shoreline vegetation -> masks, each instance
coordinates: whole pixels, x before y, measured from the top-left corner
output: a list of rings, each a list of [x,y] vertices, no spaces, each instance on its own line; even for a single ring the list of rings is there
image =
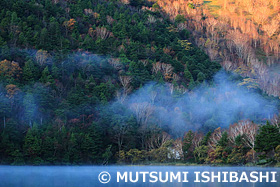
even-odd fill
[[[41,167],[48,166],[52,166],[56,167],[65,166],[65,167],[70,166],[75,166],[80,167],[87,166],[91,167],[98,166],[96,167],[109,166],[116,166],[135,167],[156,166],[196,166],[201,167],[205,166],[210,167],[258,167],[262,168],[271,167],[276,167],[276,168],[280,167],[280,164],[273,164],[261,165],[250,163],[243,165],[239,165],[221,164],[206,164],[188,163],[182,163],[176,162],[164,163],[150,162],[148,163],[130,164],[120,163],[104,165],[88,164],[64,164],[50,165],[46,164],[38,165],[25,165],[27,164],[19,165],[9,165],[11,164],[4,165],[0,165],[1,166],[35,166],[33,167],[40,166],[38,167],[43,166]]]

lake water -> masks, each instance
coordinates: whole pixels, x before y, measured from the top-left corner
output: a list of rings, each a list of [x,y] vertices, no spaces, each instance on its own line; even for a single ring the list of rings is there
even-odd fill
[[[136,187],[153,186],[165,186],[163,187],[171,186],[175,187],[190,186],[194,186],[198,187],[203,186],[211,186],[215,187],[224,186],[228,187],[233,186],[257,186],[280,187],[280,168],[241,167],[221,167],[199,166],[0,166],[0,186],[7,187],[69,187],[112,187],[121,187],[132,186]],[[265,182],[265,178],[263,182],[250,183],[252,182],[246,183],[246,179],[241,182],[219,182],[214,177],[214,182],[207,182],[205,183],[201,182],[202,179],[206,180],[205,176],[199,179],[200,182],[195,182],[196,178],[195,172],[205,172],[205,171],[209,172],[209,177],[212,171],[216,176],[220,171],[222,177],[225,175],[221,172],[238,172],[238,175],[245,171],[249,178],[252,171],[261,172],[276,172],[275,177],[276,182]],[[178,174],[182,174],[181,177],[164,183],[159,181],[159,173],[163,174],[161,179],[165,179],[167,171],[170,178],[171,172]],[[99,174],[104,171],[108,172],[111,177],[109,177],[106,172],[105,176],[100,175],[100,180],[106,180],[110,179],[109,183],[103,184],[98,179]],[[124,182],[125,178],[119,178],[120,182],[117,182],[117,172],[121,173],[121,177],[124,177],[124,172],[127,172],[127,178],[128,182]],[[137,179],[136,176],[138,172],[138,182],[134,183],[130,182],[129,172],[131,172],[133,181]],[[143,183],[143,173],[140,176],[139,172],[147,172],[144,176],[146,181]],[[271,175],[269,181],[273,180]],[[153,177],[149,176],[154,172]],[[227,181],[230,175],[227,175]],[[177,182],[180,178],[181,182]],[[157,179],[157,182],[153,182]]]

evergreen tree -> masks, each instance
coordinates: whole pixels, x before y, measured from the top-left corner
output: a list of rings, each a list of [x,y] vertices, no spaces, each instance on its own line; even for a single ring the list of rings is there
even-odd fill
[[[76,137],[74,133],[71,133],[71,134],[68,147],[69,161],[72,163],[76,163],[80,162],[80,155],[79,151],[78,144]]]
[[[202,72],[199,72],[197,76],[197,81],[199,82],[203,82],[201,81],[205,80],[206,77],[205,76]]]
[[[192,148],[193,149],[192,145],[193,143],[194,134],[191,130],[189,131],[185,134],[185,135],[183,139],[183,144],[182,151],[183,149],[184,158],[187,159],[191,157],[193,153],[193,152]]]
[[[193,78],[193,77],[189,70],[186,68],[184,72],[184,75],[187,82],[189,82],[189,83],[194,81]]]
[[[42,143],[42,159],[44,159],[44,161],[48,164],[55,164],[56,159],[55,156],[55,139],[50,136],[46,136]]]
[[[240,146],[243,144],[242,138],[244,137],[240,135],[238,135],[237,137],[236,135],[235,141],[235,145]]]
[[[28,161],[33,164],[40,164],[41,162],[41,142],[39,138],[38,130],[36,125],[33,125],[35,126],[31,129],[30,127],[24,139],[24,144],[23,149],[24,147],[25,156]]]
[[[23,80],[27,82],[31,82],[35,80],[36,78],[37,71],[32,61],[30,60],[28,60],[25,64],[25,66],[23,68]]]
[[[48,30],[45,28],[44,27],[41,31],[40,36],[40,41],[39,45],[40,43],[39,48],[45,49],[48,49],[49,48],[48,43]]]
[[[224,148],[228,145],[228,134],[226,131],[222,133],[222,136],[218,142],[218,146],[220,146]]]
[[[259,130],[259,132],[256,137],[255,146],[255,150],[260,152],[264,152],[267,153],[274,150],[279,144],[280,146],[280,135],[279,130],[277,127],[277,126],[272,125],[268,122],[267,121],[266,125],[262,125]]]
[[[59,69],[54,62],[52,65],[52,69],[51,70],[53,78],[58,79],[60,75]]]
[[[53,84],[54,82],[54,78],[53,80],[52,74],[51,76],[48,68],[48,66],[46,66],[42,73],[42,75],[40,79],[41,82],[47,84]]]
[[[208,142],[211,135],[211,134],[210,130],[203,138],[202,143],[202,145],[208,145]]]
[[[92,142],[91,149],[92,149],[91,154],[91,158],[93,161],[94,162],[99,161],[97,160],[101,158],[100,157],[102,152],[103,142],[102,135],[102,131],[98,124],[94,122],[93,122],[91,126],[90,126],[88,130],[89,132],[89,138],[90,138]]]

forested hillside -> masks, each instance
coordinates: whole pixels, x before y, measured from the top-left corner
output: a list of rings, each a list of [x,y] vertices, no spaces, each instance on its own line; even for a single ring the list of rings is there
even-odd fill
[[[191,41],[197,41],[197,30],[185,25],[194,19],[180,15],[168,17],[161,9],[160,3],[142,1],[64,0],[30,0],[1,0],[0,5],[0,106],[0,164],[99,164],[118,163],[167,162],[173,161],[220,164],[218,163],[243,164],[252,162],[273,163],[279,162],[280,144],[279,122],[277,116],[278,100],[262,93],[255,81],[247,78],[248,84],[239,76],[228,73],[215,74],[222,69],[217,58],[212,56],[207,49],[210,58]],[[272,123],[262,126],[257,125],[269,119]],[[195,4],[189,4],[192,10],[196,10]],[[223,55],[232,58],[226,51]],[[207,39],[209,46],[213,40]]]
[[[279,22],[280,24],[279,9],[279,0],[212,0],[208,1],[198,0],[191,1],[187,0],[169,1],[171,0],[161,0],[157,2],[158,8],[162,9],[168,17],[174,20],[181,17],[188,19],[180,25],[180,28],[185,28],[192,31],[193,41],[205,51],[209,55],[210,59],[220,62],[225,69],[235,71],[244,77],[244,84],[253,89],[259,87],[270,95],[280,96],[279,84],[280,79],[279,70],[279,31]]]

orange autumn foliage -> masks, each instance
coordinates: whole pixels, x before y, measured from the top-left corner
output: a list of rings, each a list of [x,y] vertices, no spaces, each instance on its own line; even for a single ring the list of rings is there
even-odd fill
[[[16,79],[20,77],[22,70],[17,62],[12,61],[12,62],[5,59],[6,60],[1,61],[0,64],[0,76],[4,78],[9,79],[13,78]]]
[[[16,95],[20,90],[21,89],[17,88],[17,86],[13,84],[10,84],[6,86],[7,94],[6,96],[10,99],[14,97],[14,95]]]

